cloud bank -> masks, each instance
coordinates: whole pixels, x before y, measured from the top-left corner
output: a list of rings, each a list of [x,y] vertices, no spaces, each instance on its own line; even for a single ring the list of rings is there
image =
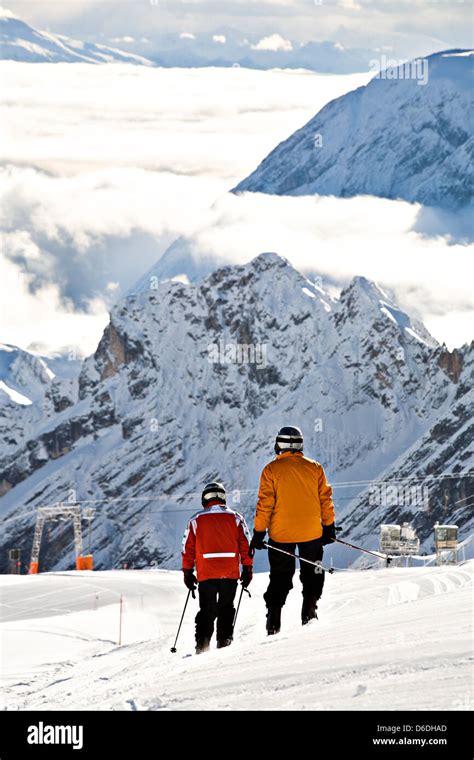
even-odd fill
[[[255,50],[274,51],[291,51],[293,48],[291,41],[284,38],[278,34],[273,34],[259,40],[257,44],[251,46]]]

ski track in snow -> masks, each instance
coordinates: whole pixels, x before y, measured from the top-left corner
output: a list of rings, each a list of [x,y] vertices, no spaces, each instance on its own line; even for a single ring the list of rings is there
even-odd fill
[[[250,588],[253,598],[243,598],[233,646],[194,657],[193,622],[198,602],[190,601],[175,655],[170,652],[186,595],[180,573],[169,571],[114,571],[87,573],[62,573],[0,578],[0,657],[2,677],[3,709],[92,709],[125,710],[243,709],[294,710],[415,709],[472,709],[472,581],[474,560],[457,566],[346,571],[327,577],[318,620],[302,629],[299,620],[301,597],[298,575],[282,616],[282,631],[277,637],[266,637],[263,595],[268,579],[265,573],[257,574]],[[122,646],[118,646],[119,595],[123,597]]]

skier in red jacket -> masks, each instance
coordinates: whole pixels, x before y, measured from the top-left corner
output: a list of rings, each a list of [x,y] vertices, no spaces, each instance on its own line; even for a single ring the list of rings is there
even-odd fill
[[[252,579],[252,567],[253,561],[249,554],[249,536],[244,517],[226,506],[226,493],[223,484],[214,482],[205,486],[202,495],[202,510],[195,514],[189,521],[183,540],[182,563],[185,584],[192,592],[198,583],[200,609],[195,620],[196,630],[196,653],[208,651],[214,628],[214,623],[217,617],[217,647],[221,648],[231,644],[235,611],[233,604],[239,578],[246,589]],[[197,578],[194,574],[195,565]]]

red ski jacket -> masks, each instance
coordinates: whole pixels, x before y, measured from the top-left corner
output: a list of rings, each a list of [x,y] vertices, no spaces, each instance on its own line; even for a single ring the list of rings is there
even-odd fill
[[[217,502],[210,502],[210,504],[191,518],[186,529],[183,540],[182,561],[182,569],[194,569],[195,564],[198,583],[206,580],[223,578],[240,579],[240,564],[252,566],[253,561],[249,554],[249,536],[247,527],[243,516],[236,512]]]

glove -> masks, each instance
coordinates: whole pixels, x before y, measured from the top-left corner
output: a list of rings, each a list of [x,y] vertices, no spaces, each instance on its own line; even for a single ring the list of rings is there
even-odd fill
[[[322,546],[332,543],[336,540],[336,531],[335,524],[333,523],[329,525],[322,525],[323,530],[322,537]]]
[[[258,531],[254,530],[252,538],[250,544],[250,556],[253,557],[256,549],[260,550],[264,549],[264,540],[266,535],[266,531]]]
[[[252,566],[248,565],[243,565],[240,579],[242,583],[243,588],[247,588],[251,582],[253,575],[253,571]]]
[[[197,586],[197,579],[195,575],[193,570],[189,569],[184,569],[183,574],[184,582],[186,586],[190,591],[194,592]]]

